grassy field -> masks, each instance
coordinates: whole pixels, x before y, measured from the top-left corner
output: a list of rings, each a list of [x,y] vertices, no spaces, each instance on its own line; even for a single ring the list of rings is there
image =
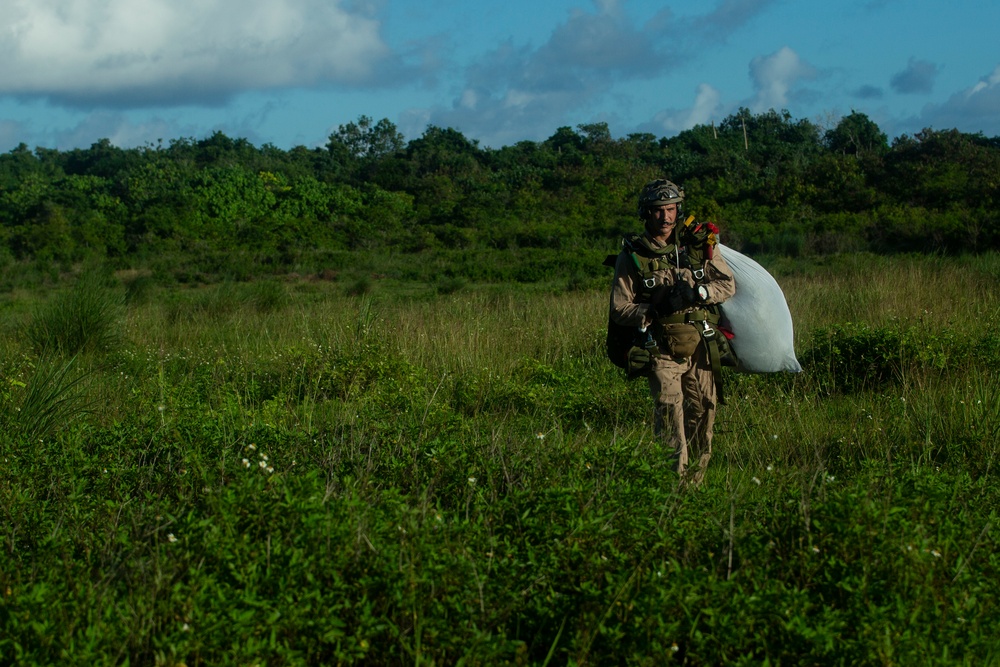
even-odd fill
[[[980,665],[1000,663],[999,447],[1000,435],[1000,257],[916,258],[860,255],[807,263],[769,262],[788,297],[805,372],[797,375],[727,375],[728,405],[719,410],[715,457],[703,488],[677,489],[662,445],[654,439],[643,383],[626,383],[602,355],[607,294],[583,284],[426,286],[375,279],[352,284],[304,279],[164,289],[138,274],[86,274],[60,291],[9,291],[0,301],[0,664],[313,665],[665,664]]]

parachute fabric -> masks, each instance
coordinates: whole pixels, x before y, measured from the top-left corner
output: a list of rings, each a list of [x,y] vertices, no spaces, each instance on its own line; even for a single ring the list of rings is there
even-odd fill
[[[795,355],[792,318],[781,288],[770,274],[752,259],[720,243],[723,257],[733,271],[737,290],[733,297],[721,304],[723,323],[734,335],[730,342],[738,358],[738,370],[751,373],[790,372],[801,372],[802,368]]]

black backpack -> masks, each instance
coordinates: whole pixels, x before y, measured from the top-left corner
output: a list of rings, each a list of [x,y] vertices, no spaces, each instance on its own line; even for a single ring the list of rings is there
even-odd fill
[[[609,360],[616,366],[628,371],[628,355],[630,350],[637,345],[637,340],[639,336],[639,332],[635,326],[626,326],[616,323],[609,314],[606,339],[606,352]],[[608,255],[604,261],[604,265],[614,269],[618,255]]]

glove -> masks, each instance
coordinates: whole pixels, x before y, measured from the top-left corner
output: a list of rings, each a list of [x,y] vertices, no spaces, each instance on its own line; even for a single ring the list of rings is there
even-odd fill
[[[670,296],[669,301],[672,312],[677,312],[683,310],[697,302],[697,295],[695,289],[685,282],[681,281],[676,284],[673,289]]]
[[[690,269],[683,268],[674,270],[675,279],[671,295],[670,304],[674,312],[683,310],[698,302],[698,297],[694,286],[695,282],[693,274]]]
[[[663,316],[682,311],[692,306],[704,303],[707,297],[707,291],[705,287],[700,285],[696,287],[693,274],[690,269],[681,269],[674,270],[675,283],[669,286],[663,285],[652,295],[651,302],[656,316]]]

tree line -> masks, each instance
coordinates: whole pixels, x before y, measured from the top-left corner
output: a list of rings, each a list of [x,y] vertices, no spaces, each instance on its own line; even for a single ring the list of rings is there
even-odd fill
[[[642,133],[613,138],[605,122],[558,128],[548,139],[487,149],[455,129],[429,126],[420,137],[407,141],[391,122],[363,117],[339,127],[324,147],[280,149],[270,144],[259,146],[218,132],[204,139],[181,138],[135,148],[118,148],[105,138],[86,149],[60,150],[20,146],[0,156],[0,262],[4,264],[41,261],[63,266],[93,257],[132,267],[151,257],[215,256],[238,251],[273,270],[286,270],[316,253],[350,253],[364,250],[401,256],[423,252],[545,249],[565,257],[579,249],[611,249],[624,231],[636,229],[635,200],[642,183],[663,175],[681,184],[687,191],[687,210],[721,225],[726,243],[749,252],[795,256],[857,251],[962,253],[1000,248],[1000,138],[932,128],[890,140],[865,114],[853,112],[829,129],[781,110],[754,114],[743,108],[718,124],[700,125],[669,138]]]

